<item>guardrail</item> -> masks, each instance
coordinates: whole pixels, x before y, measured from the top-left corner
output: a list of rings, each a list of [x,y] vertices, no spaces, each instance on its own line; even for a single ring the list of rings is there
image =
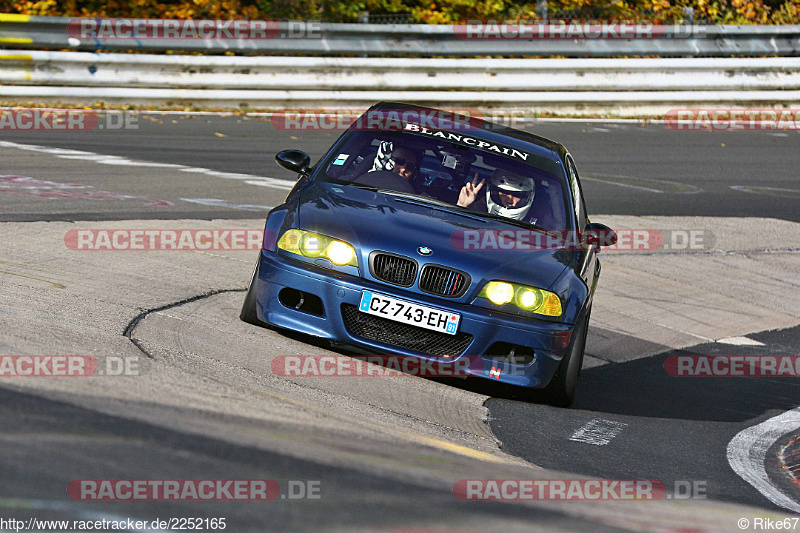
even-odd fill
[[[28,51],[4,51],[0,57],[0,84],[136,88],[291,90],[347,91],[351,90],[390,91],[495,91],[505,93],[543,91],[633,91],[730,90],[735,91],[800,89],[800,58],[793,58],[577,59],[475,59],[399,58],[389,61],[378,58],[256,57],[201,56]]]
[[[271,57],[244,57],[25,51],[0,51],[0,101],[42,101],[92,104],[96,101],[125,104],[194,105],[272,109],[361,109],[381,100],[405,101],[444,107],[466,107],[484,110],[512,110],[579,114],[658,115],[675,108],[706,107],[718,105],[756,107],[793,106],[800,103],[800,58],[515,59],[369,58]]]
[[[109,51],[132,50],[163,52],[172,50],[208,53],[235,53],[382,56],[450,56],[454,57],[485,56],[564,56],[569,57],[638,56],[724,57],[737,56],[792,56],[800,54],[800,26],[720,26],[686,25],[657,26],[651,38],[593,38],[589,39],[555,38],[504,38],[492,39],[470,38],[462,26],[412,24],[394,25],[354,24],[334,24],[307,22],[271,22],[266,38],[252,39],[99,39],[84,38],[75,30],[78,19],[16,15],[0,15],[0,45],[38,49],[105,50]]]
[[[126,21],[127,27],[141,22],[146,38],[111,40],[108,33],[85,31],[81,23],[98,28],[101,20],[0,15],[0,45],[34,50],[0,50],[0,102],[50,102],[220,106],[227,108],[294,109],[360,109],[380,100],[415,102],[441,107],[579,114],[658,115],[671,109],[691,107],[786,107],[800,104],[800,59],[793,57],[732,57],[800,55],[800,26],[657,26],[640,38],[565,39],[562,31],[547,35],[559,38],[474,38],[467,26],[336,24],[253,21],[244,24],[260,25],[261,38],[217,38],[163,39],[146,28],[178,23],[174,21]],[[599,57],[619,55],[682,56],[651,59],[619,59]],[[114,50],[163,52],[159,54],[107,53]],[[185,24],[227,24],[223,21],[182,21]],[[569,56],[557,59],[527,59],[520,56]],[[200,52],[204,55],[175,54],[178,50]],[[76,51],[44,51],[40,48],[70,49]],[[464,56],[512,56],[492,59]],[[223,52],[244,53],[230,57]]]

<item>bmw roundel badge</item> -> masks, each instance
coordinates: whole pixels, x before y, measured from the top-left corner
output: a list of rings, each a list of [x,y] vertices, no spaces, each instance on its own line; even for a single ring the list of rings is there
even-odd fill
[[[422,246],[417,249],[417,250],[420,255],[427,256],[431,255],[433,253],[432,249],[426,246]]]

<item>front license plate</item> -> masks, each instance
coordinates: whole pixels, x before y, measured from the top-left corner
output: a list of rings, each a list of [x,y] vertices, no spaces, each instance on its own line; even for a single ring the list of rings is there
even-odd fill
[[[416,326],[435,331],[455,335],[457,331],[460,318],[459,314],[424,306],[401,300],[388,296],[363,290],[359,310],[366,313],[386,318],[395,321]]]

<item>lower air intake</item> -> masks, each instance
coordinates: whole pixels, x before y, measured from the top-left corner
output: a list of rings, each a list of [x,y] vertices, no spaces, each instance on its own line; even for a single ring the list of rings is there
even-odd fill
[[[341,310],[345,326],[349,333],[354,336],[416,352],[422,354],[440,356],[449,355],[453,356],[461,354],[467,347],[473,339],[472,335],[461,332],[451,335],[397,322],[361,312],[355,305],[343,304]]]

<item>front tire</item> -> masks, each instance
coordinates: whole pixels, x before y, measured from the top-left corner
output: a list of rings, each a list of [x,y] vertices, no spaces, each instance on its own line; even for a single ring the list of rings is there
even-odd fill
[[[257,313],[257,302],[255,285],[259,275],[259,271],[260,259],[256,265],[248,290],[246,294],[240,314],[240,319],[245,322],[262,327],[266,327],[268,325],[259,319]]]
[[[591,311],[589,308],[584,318],[579,324],[574,333],[573,339],[567,354],[562,360],[556,373],[549,384],[544,390],[547,403],[561,407],[568,407],[573,403],[579,376],[583,362],[590,315]]]

